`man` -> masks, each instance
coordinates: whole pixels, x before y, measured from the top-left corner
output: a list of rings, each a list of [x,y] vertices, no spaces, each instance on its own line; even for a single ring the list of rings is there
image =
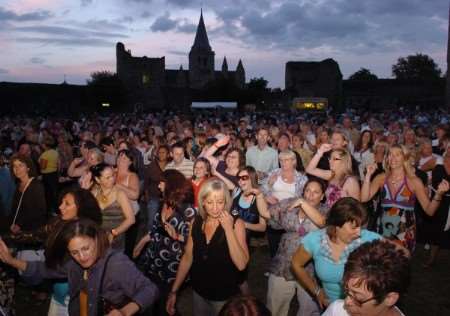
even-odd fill
[[[182,142],[177,142],[172,145],[171,152],[172,161],[165,166],[165,170],[171,169],[175,169],[181,172],[187,179],[191,179],[193,174],[193,167],[194,163],[190,160],[185,158],[185,152],[184,147]]]
[[[362,245],[351,253],[345,265],[343,280],[345,291],[345,299],[334,301],[328,308],[322,316],[354,316],[358,315],[373,316],[404,315],[395,305],[398,301],[401,295],[405,293],[410,281],[410,261],[409,255],[406,250],[397,246],[390,242],[381,240],[378,240]]]
[[[106,137],[102,139],[101,144],[104,154],[104,162],[109,165],[111,166],[115,166],[116,165],[117,157],[118,152],[115,146],[114,140],[110,137]]]
[[[266,128],[263,127],[258,129],[256,136],[257,141],[257,145],[251,147],[247,150],[246,155],[246,166],[252,166],[257,171],[259,180],[265,178],[269,172],[277,168],[278,168],[278,154],[276,150],[268,146],[269,132]]]

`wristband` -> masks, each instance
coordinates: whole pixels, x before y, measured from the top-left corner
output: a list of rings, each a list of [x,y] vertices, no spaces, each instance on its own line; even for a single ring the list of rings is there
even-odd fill
[[[320,295],[321,287],[317,286],[317,287],[314,294],[316,298],[317,296],[318,298],[319,293]]]

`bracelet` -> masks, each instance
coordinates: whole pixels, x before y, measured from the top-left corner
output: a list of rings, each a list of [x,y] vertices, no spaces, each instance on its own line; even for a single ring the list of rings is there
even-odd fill
[[[320,295],[321,287],[317,286],[317,287],[314,294],[316,298],[317,296],[318,298],[319,293]]]

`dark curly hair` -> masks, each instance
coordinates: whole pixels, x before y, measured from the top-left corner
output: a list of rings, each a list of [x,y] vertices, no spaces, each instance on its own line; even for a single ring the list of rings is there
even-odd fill
[[[165,187],[163,194],[163,203],[172,208],[176,211],[183,205],[188,204],[193,204],[194,200],[194,196],[193,189],[191,182],[185,178],[185,177],[180,171],[173,169],[168,169],[163,172],[162,177]]]

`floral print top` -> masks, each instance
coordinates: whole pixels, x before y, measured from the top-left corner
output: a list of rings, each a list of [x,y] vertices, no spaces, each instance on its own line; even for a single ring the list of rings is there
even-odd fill
[[[303,237],[311,231],[315,231],[319,228],[307,217],[300,219],[298,215],[299,208],[288,210],[289,205],[298,198],[290,198],[282,201],[269,209],[272,220],[280,225],[280,226],[287,231],[282,236],[277,253],[274,258],[272,258],[269,268],[269,272],[280,277],[284,277],[287,281],[296,280],[291,271],[291,260],[293,255],[301,243]],[[328,211],[327,205],[320,205],[318,210],[321,214],[326,215]],[[307,271],[313,276],[313,266],[311,263],[306,266]]]

